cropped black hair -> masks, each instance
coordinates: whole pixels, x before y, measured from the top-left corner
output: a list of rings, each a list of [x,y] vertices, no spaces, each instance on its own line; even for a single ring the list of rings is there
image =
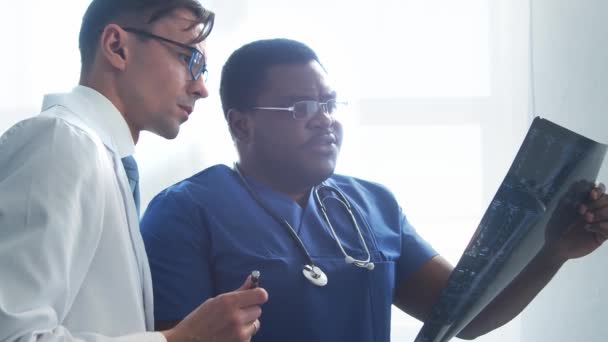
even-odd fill
[[[220,95],[225,118],[231,108],[244,111],[254,108],[256,100],[263,88],[267,70],[271,67],[278,65],[293,64],[302,64],[315,61],[322,65],[316,53],[308,46],[298,41],[283,38],[260,40],[249,43],[241,47],[232,53],[223,67],[220,84]]]

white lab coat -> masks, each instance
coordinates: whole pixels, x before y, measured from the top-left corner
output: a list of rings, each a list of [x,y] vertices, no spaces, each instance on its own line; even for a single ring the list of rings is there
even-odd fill
[[[162,334],[145,331],[153,328],[152,288],[148,263],[141,237],[135,205],[120,158],[133,153],[134,145],[126,122],[109,100],[92,89],[78,86],[71,94],[45,96],[42,115],[17,123],[0,138],[0,341],[166,341]]]

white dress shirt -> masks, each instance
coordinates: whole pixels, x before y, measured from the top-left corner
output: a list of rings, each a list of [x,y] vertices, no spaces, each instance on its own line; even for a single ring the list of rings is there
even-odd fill
[[[69,94],[45,96],[41,115],[18,123],[0,137],[0,341],[165,341],[163,334],[145,331],[153,329],[152,294],[149,266],[140,234],[137,213],[127,178],[120,159],[133,153],[134,145],[129,129],[123,117],[108,99],[92,89],[80,85]]]

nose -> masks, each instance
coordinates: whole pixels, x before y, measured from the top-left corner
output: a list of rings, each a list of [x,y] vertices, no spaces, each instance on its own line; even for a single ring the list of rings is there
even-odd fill
[[[204,78],[202,74],[198,79],[194,80],[191,80],[190,88],[190,92],[193,97],[197,100],[201,98],[205,98],[209,96],[209,91],[204,80]]]
[[[323,114],[327,115],[331,114],[329,112],[327,103],[319,103],[320,109]]]
[[[320,106],[318,114],[313,117],[312,122],[314,126],[328,128],[333,126],[335,120],[333,116],[329,113],[327,105],[328,104],[320,103]]]

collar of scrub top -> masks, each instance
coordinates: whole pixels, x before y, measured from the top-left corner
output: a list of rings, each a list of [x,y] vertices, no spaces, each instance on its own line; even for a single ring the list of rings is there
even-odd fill
[[[314,188],[314,194],[317,204],[321,207],[324,219],[328,225],[335,240],[345,258],[346,263],[361,267],[366,268],[370,271],[374,269],[374,265],[370,260],[371,257],[367,246],[352,212],[351,207],[342,192],[335,188],[324,185]],[[327,215],[326,209],[324,204],[318,193],[319,188],[329,190],[338,194],[339,200],[347,210],[364,248],[367,255],[366,260],[357,260],[347,254],[335,232]],[[328,281],[326,274],[317,266],[316,266],[304,244],[288,221],[280,217],[262,201],[258,194],[254,191],[241,172],[236,162],[233,168],[246,189],[252,197],[264,210],[268,214],[283,227],[286,229],[294,241],[296,241],[306,258],[307,264],[304,265],[303,274],[312,284],[319,286],[325,286]]]

